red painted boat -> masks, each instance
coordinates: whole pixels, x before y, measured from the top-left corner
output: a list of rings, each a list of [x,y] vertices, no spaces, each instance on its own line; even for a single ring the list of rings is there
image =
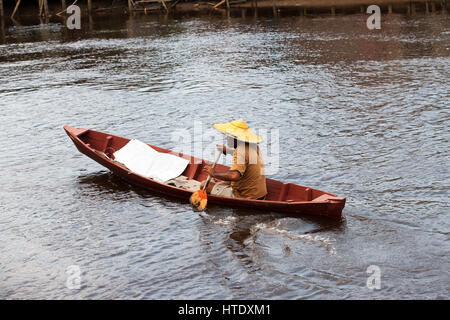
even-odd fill
[[[212,203],[226,206],[251,208],[279,212],[304,214],[325,216],[336,219],[341,218],[346,199],[323,191],[290,183],[285,183],[271,179],[267,179],[267,189],[268,193],[265,200],[259,200],[223,197],[208,195],[208,203]],[[156,181],[133,172],[120,163],[113,160],[113,153],[127,144],[131,140],[117,136],[88,129],[76,128],[64,125],[64,129],[79,151],[107,168],[114,173],[132,184],[139,186],[158,193],[176,197],[188,201],[192,193],[191,191]],[[190,161],[182,175],[194,180],[201,181],[207,179],[207,174],[201,169],[206,165],[211,165],[211,162],[178,153],[172,153]],[[217,163],[216,170],[221,171],[227,171],[229,167]],[[155,146],[149,145],[159,152],[167,153],[172,151]]]

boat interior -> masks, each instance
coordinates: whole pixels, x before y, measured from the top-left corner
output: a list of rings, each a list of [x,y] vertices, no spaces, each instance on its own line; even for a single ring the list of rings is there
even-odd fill
[[[291,183],[285,183],[275,180],[267,178],[266,183],[268,192],[265,201],[283,201],[288,202],[311,201],[320,201],[334,195],[318,190],[312,188],[306,187]],[[89,147],[101,153],[103,153],[109,158],[114,160],[114,152],[120,149],[128,143],[130,139],[119,137],[96,131],[84,129],[76,129],[75,135]],[[211,165],[211,162],[201,159],[175,152],[155,146],[149,145],[159,152],[172,154],[190,160],[188,165],[182,174],[188,178],[193,180],[202,181],[207,178],[207,173],[202,170],[205,165]],[[229,167],[218,163],[215,168],[219,171],[227,171]]]

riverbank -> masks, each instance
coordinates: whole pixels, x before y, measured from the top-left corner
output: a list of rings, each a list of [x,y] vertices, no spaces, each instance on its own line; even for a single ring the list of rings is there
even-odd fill
[[[113,12],[123,14],[161,12],[167,13],[172,12],[207,12],[213,10],[226,10],[236,8],[248,8],[257,9],[272,8],[275,15],[282,11],[288,11],[297,10],[301,15],[308,14],[341,14],[364,13],[368,5],[378,5],[384,13],[401,13],[410,15],[421,12],[428,13],[447,12],[447,0],[437,0],[433,1],[421,0],[414,1],[404,0],[300,0],[233,0],[211,1],[197,1],[181,2],[177,0],[154,0],[138,1],[126,0],[120,1],[89,0],[85,1],[74,1],[85,13],[101,13],[105,14]],[[0,0],[0,16],[16,18],[20,16],[45,16],[49,17],[63,14],[66,8],[74,2],[61,0],[40,0],[36,3],[21,1],[17,2],[4,0]]]

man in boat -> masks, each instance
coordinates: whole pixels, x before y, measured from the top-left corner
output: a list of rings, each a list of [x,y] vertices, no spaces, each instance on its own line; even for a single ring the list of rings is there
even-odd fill
[[[263,139],[255,134],[244,121],[241,119],[226,123],[218,123],[213,125],[213,127],[227,136],[227,146],[221,145],[217,146],[219,150],[225,154],[233,154],[233,164],[227,172],[219,172],[209,166],[205,166],[203,170],[209,174],[212,178],[206,189],[207,193],[214,195],[229,197],[264,200],[267,193],[265,171],[265,166],[258,145]],[[203,188],[206,181],[203,181],[201,187]]]

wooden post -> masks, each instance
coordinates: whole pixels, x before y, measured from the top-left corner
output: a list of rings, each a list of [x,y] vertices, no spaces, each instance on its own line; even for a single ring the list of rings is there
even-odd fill
[[[64,11],[66,8],[66,1],[65,0],[61,0],[61,6]]]
[[[4,41],[6,41],[4,24],[4,20],[1,16],[0,18],[0,36],[1,34],[0,41],[6,42]]]
[[[334,16],[335,16],[335,7],[331,7],[331,15]]]
[[[304,7],[303,12],[304,16],[308,15],[307,14],[307,9],[305,8]]]
[[[166,5],[164,0],[161,0],[162,4],[166,11],[167,14],[169,11],[168,7]]]
[[[407,3],[407,15],[411,15],[411,3]]]
[[[392,4],[389,4],[388,7],[388,13],[391,14],[392,14],[392,7],[393,9]]]
[[[47,17],[49,12],[48,7],[48,0],[43,0],[44,11],[45,17]]]
[[[272,0],[273,15],[276,17],[277,15],[277,7],[275,1],[276,0]]]
[[[229,0],[226,0],[226,3],[227,11],[231,10],[230,9],[230,7]]]
[[[88,12],[91,13],[92,9],[92,0],[88,0],[87,2],[88,6]]]
[[[11,19],[13,19],[15,14],[16,13],[21,2],[21,0],[16,0],[16,5],[11,16]]]
[[[0,0],[0,18],[3,17],[4,13],[3,4],[3,0]]]
[[[431,3],[431,12],[434,13],[435,13],[436,9],[436,5],[434,1]]]
[[[414,15],[416,14],[416,6],[414,2],[411,2],[411,14]]]
[[[133,9],[132,2],[131,0],[128,0],[128,9],[130,14],[132,10]]]
[[[360,13],[363,13],[361,14],[365,13],[365,9],[364,6],[361,5],[360,8]]]
[[[221,0],[220,2],[213,6],[213,8],[216,8],[223,4],[226,0]]]
[[[93,29],[93,19],[91,14],[88,15],[89,26],[89,30],[92,31]]]

